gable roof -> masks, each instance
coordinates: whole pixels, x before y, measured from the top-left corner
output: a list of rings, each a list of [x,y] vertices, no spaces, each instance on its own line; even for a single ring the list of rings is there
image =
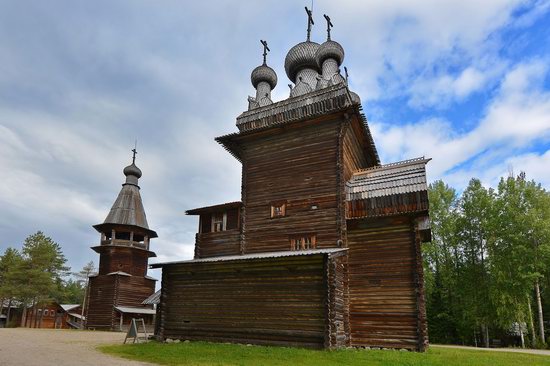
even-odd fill
[[[60,304],[60,306],[65,312],[69,312],[69,311],[79,307],[81,305],[79,304]]]

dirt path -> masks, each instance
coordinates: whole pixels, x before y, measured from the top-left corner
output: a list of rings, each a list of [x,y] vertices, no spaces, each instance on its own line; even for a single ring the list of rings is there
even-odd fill
[[[45,366],[72,366],[91,365],[128,366],[151,365],[146,363],[130,361],[112,357],[95,350],[96,346],[103,344],[121,344],[126,334],[110,332],[67,330],[34,329],[18,328],[12,329],[2,328],[0,332],[0,366],[32,366],[36,365]]]
[[[540,355],[545,355],[550,356],[550,350],[527,349],[515,348],[483,348],[463,346],[447,345],[436,345],[430,344],[430,347],[438,348],[452,348],[461,349],[474,350],[494,352],[505,352],[524,353]]]

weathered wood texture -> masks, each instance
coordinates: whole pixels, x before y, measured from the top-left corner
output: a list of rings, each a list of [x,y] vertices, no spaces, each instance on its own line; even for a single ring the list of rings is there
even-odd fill
[[[419,300],[423,293],[423,288],[420,283],[422,270],[421,258],[419,254],[419,241],[415,233],[413,219],[405,216],[384,219],[380,218],[372,220],[348,220],[349,276],[351,346],[393,347],[423,350],[422,344],[426,343],[425,332],[425,313],[419,312]]]
[[[380,216],[385,216],[405,213],[410,212],[425,212],[429,209],[427,191],[422,192],[414,192],[377,197],[368,199],[348,201],[347,204],[347,218],[356,218]]]
[[[145,276],[147,272],[147,268],[149,252],[147,251],[129,247],[104,245],[101,249],[99,269],[99,273],[104,274],[120,271],[136,276]]]
[[[374,163],[369,164],[366,153],[367,148],[365,138],[364,136],[365,132],[356,116],[353,116],[348,128],[345,131],[342,147],[343,162],[342,160],[343,177],[344,181],[348,181],[355,171],[369,167]]]
[[[114,307],[121,306],[151,308],[143,306],[141,303],[155,291],[155,280],[137,276],[111,275],[98,275],[98,276],[90,278],[88,299],[86,327],[100,329],[119,330],[120,327],[119,316]]]
[[[338,232],[338,175],[337,157],[338,141],[341,119],[341,115],[298,129],[289,129],[279,133],[241,142],[244,157],[243,162],[247,174],[243,174],[244,233],[244,252],[249,253],[286,250],[290,249],[289,237],[298,234],[312,234],[316,236],[317,248],[335,247],[340,238]],[[286,201],[286,216],[271,218],[271,204],[278,201]]]
[[[26,311],[26,320],[24,326],[30,328],[62,329],[69,329],[71,328],[67,322],[69,318],[68,312],[67,314],[60,305],[56,303],[51,303],[47,304],[44,304],[29,308]],[[74,309],[74,312],[80,313],[81,309],[80,307]]]
[[[116,280],[117,276],[97,275],[99,276],[89,278],[89,286],[86,316],[86,326],[90,328],[103,329],[111,329],[113,324],[115,299],[116,297]]]
[[[348,267],[347,269],[348,260],[347,253],[344,252],[332,258],[327,263],[328,308],[327,321],[327,330],[325,342],[325,348],[336,348],[349,346],[350,342],[349,333],[349,292],[347,276]]]
[[[196,235],[195,250],[195,258],[201,258],[226,255],[236,255],[240,254],[240,230],[234,229],[235,230],[230,230],[218,232],[199,233]]]
[[[323,347],[326,339],[327,283],[325,260],[325,254],[239,261],[199,263],[183,263],[164,266],[161,299],[160,338],[169,338],[246,343],[312,347]],[[339,274],[334,274],[335,282],[340,281]],[[340,320],[341,316],[335,315],[336,320]],[[342,339],[336,335],[335,339]]]

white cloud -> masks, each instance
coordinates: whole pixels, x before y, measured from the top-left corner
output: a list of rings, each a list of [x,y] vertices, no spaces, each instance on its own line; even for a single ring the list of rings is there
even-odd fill
[[[488,171],[499,176],[502,167],[498,160],[511,161],[517,149],[526,149],[538,141],[546,141],[550,139],[550,92],[541,89],[539,84],[532,81],[544,79],[548,70],[540,59],[520,64],[507,73],[500,85],[499,92],[487,107],[485,113],[471,131],[457,134],[450,123],[439,119],[433,119],[407,124],[403,126],[372,122],[375,140],[386,161],[393,161],[423,155],[434,158],[429,167],[430,179],[449,178],[456,184],[464,186],[472,175],[487,176]],[[493,154],[492,159],[487,159],[486,154]],[[461,164],[465,164],[470,167],[460,168]]]

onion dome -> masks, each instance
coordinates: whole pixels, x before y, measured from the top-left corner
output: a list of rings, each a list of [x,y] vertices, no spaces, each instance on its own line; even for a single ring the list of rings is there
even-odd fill
[[[359,96],[359,95],[352,91],[350,91],[350,94],[352,102],[356,104],[361,104],[361,100]]]
[[[257,88],[259,83],[263,81],[268,82],[273,90],[277,84],[277,76],[274,70],[270,67],[264,64],[257,67],[252,71],[251,76],[251,81],[254,88]]]
[[[133,163],[132,164],[124,168],[123,172],[126,177],[130,176],[134,176],[139,179],[142,175],[142,171]]]
[[[337,63],[339,67],[342,63],[345,55],[343,47],[337,42],[330,40],[328,40],[321,44],[318,48],[316,52],[316,59],[318,67],[322,69],[323,62],[327,59],[334,59]]]
[[[298,44],[291,48],[285,58],[285,71],[290,80],[295,83],[297,74],[301,70],[306,68],[316,70],[318,73],[320,70],[316,60],[316,52],[320,46],[317,42],[306,41]]]
[[[132,164],[128,166],[123,169],[123,173],[126,177],[126,182],[122,185],[131,184],[139,187],[138,184],[138,179],[142,176],[142,172],[141,171],[135,164],[136,156],[137,152],[135,148],[131,151],[133,152]]]

